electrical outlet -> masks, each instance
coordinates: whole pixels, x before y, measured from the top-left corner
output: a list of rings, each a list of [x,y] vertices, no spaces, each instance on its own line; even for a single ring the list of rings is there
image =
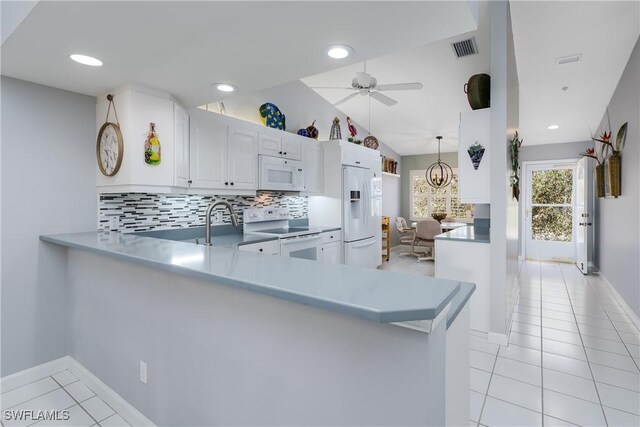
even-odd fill
[[[218,223],[222,223],[223,221],[223,213],[221,212],[216,212],[215,215],[215,222]]]
[[[140,360],[140,381],[145,384],[147,384],[148,374],[148,369],[146,361]]]
[[[111,231],[115,231],[119,230],[120,226],[120,220],[119,216],[115,215],[116,216],[111,216],[109,219],[109,226]]]

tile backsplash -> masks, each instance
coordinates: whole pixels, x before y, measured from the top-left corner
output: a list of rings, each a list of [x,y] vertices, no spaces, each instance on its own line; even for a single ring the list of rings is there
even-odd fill
[[[308,213],[307,197],[277,192],[260,191],[254,196],[243,196],[189,195],[138,193],[106,194],[99,194],[98,229],[110,229],[110,217],[119,216],[120,231],[129,232],[205,226],[205,210],[212,201],[225,200],[232,205],[241,222],[244,209],[256,207],[289,207],[292,218],[306,218]],[[215,209],[223,213],[223,223],[231,223],[230,217],[226,208],[220,206]]]

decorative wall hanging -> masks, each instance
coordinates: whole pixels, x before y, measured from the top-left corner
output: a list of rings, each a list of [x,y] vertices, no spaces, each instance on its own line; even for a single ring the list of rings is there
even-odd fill
[[[309,137],[314,139],[318,139],[319,133],[318,129],[314,126],[316,121],[314,119],[313,123],[306,128]]]
[[[477,74],[470,77],[469,81],[464,86],[464,91],[467,95],[468,102],[473,110],[481,109],[490,107],[490,76],[487,74]]]
[[[478,170],[485,151],[485,147],[484,147],[476,141],[476,143],[470,146],[467,150],[470,158],[473,165],[474,170]]]
[[[520,180],[519,150],[524,140],[519,139],[518,131],[516,131],[514,137],[510,142],[511,160],[511,174],[510,181],[512,189],[512,197],[517,201],[519,200],[520,190],[519,186]]]
[[[446,163],[441,161],[440,150],[440,145],[442,136],[437,136],[436,138],[438,142],[438,161],[429,166],[426,172],[425,177],[429,185],[435,188],[440,188],[448,186],[451,182],[453,177],[453,169]]]
[[[342,139],[341,133],[340,122],[339,118],[335,117],[333,120],[332,126],[331,127],[329,139],[332,140],[337,140]]]
[[[116,175],[120,168],[122,163],[124,148],[123,139],[115,106],[113,94],[108,94],[107,99],[109,102],[105,122],[101,127],[97,136],[96,149],[97,164],[102,174],[106,176],[112,176]],[[109,116],[112,104],[116,122],[117,123],[109,122]]]
[[[149,165],[159,165],[161,162],[161,148],[159,138],[156,132],[155,127],[155,123],[150,123],[150,128],[145,141],[144,154],[145,162]]]
[[[628,122],[625,122],[620,128],[617,134],[615,143],[611,143],[611,132],[603,132],[599,138],[592,138],[593,140],[603,144],[603,157],[606,156],[604,160],[604,168],[605,196],[618,198],[621,194],[621,152],[625,145]],[[612,153],[608,154],[609,150]]]
[[[596,152],[596,148],[590,148],[579,154],[582,156],[587,157],[595,159],[597,163],[595,167],[595,188],[597,197],[605,197],[604,180],[604,166],[601,159]]]
[[[259,107],[259,111],[262,123],[267,126],[273,128],[281,130],[286,130],[285,116],[274,103],[266,102]]]

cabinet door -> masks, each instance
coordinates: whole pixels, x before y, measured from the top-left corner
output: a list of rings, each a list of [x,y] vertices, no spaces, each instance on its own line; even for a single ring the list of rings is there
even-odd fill
[[[263,254],[270,255],[280,255],[279,240],[272,240],[269,241],[251,244],[243,244],[238,246],[238,250],[246,252],[250,252]]]
[[[174,177],[174,185],[178,187],[187,188],[189,185],[189,164],[190,160],[189,155],[189,116],[183,107],[176,103],[174,106],[174,132],[175,154]]]
[[[303,161],[304,183],[303,191],[310,193],[321,193],[323,188],[323,153],[321,144],[314,141],[304,143],[302,147]]]
[[[229,187],[225,185],[227,174],[227,147],[228,127],[224,116],[198,109],[193,109],[190,115],[190,175],[192,188],[203,188],[224,189]]]
[[[295,160],[302,160],[302,144],[301,137],[295,134],[283,132],[282,141],[282,157],[285,158]]]
[[[334,243],[331,243],[322,245],[322,260],[324,263],[335,264],[342,264],[342,245],[339,241]]]
[[[363,166],[361,155],[361,148],[356,146],[351,143],[344,145],[342,151],[342,164],[344,165],[359,166]]]
[[[491,160],[490,127],[490,108],[461,113],[459,133],[458,168],[458,180],[459,198],[462,203],[490,203],[490,172]],[[485,147],[480,160],[476,154],[475,165],[468,152],[469,147],[477,143]]]
[[[229,188],[244,190],[256,190],[258,186],[258,134],[256,131],[234,125],[229,127],[228,162],[228,176]]]
[[[259,133],[259,154],[267,155],[277,157],[281,157],[282,153],[282,147],[281,149],[282,140],[281,135],[269,132],[265,130]]]

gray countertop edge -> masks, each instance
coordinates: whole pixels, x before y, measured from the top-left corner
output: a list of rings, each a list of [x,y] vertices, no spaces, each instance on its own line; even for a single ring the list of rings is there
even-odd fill
[[[484,233],[476,235],[474,228],[474,226],[467,226],[454,229],[449,231],[435,236],[434,239],[436,240],[459,241],[471,242],[476,243],[483,243],[487,244],[490,243],[490,236],[488,233]],[[472,236],[469,236],[469,232],[471,232]]]
[[[228,285],[281,299],[316,307],[337,313],[378,323],[392,323],[417,320],[428,320],[435,319],[455,297],[460,291],[460,281],[456,285],[455,289],[437,303],[434,307],[422,309],[406,310],[395,310],[391,313],[378,311],[344,303],[339,303],[286,290],[243,280],[235,280],[231,278],[212,274],[177,265],[169,264],[125,253],[119,253],[59,239],[54,236],[40,235],[40,240],[46,242],[102,255],[129,262],[134,261],[138,264],[155,268],[205,281],[210,281],[214,278],[217,283]]]
[[[469,300],[474,292],[475,292],[476,286],[475,284],[466,282],[461,282],[460,287],[457,293],[451,301],[451,307],[447,315],[446,324],[447,330],[453,323],[457,317]]]

